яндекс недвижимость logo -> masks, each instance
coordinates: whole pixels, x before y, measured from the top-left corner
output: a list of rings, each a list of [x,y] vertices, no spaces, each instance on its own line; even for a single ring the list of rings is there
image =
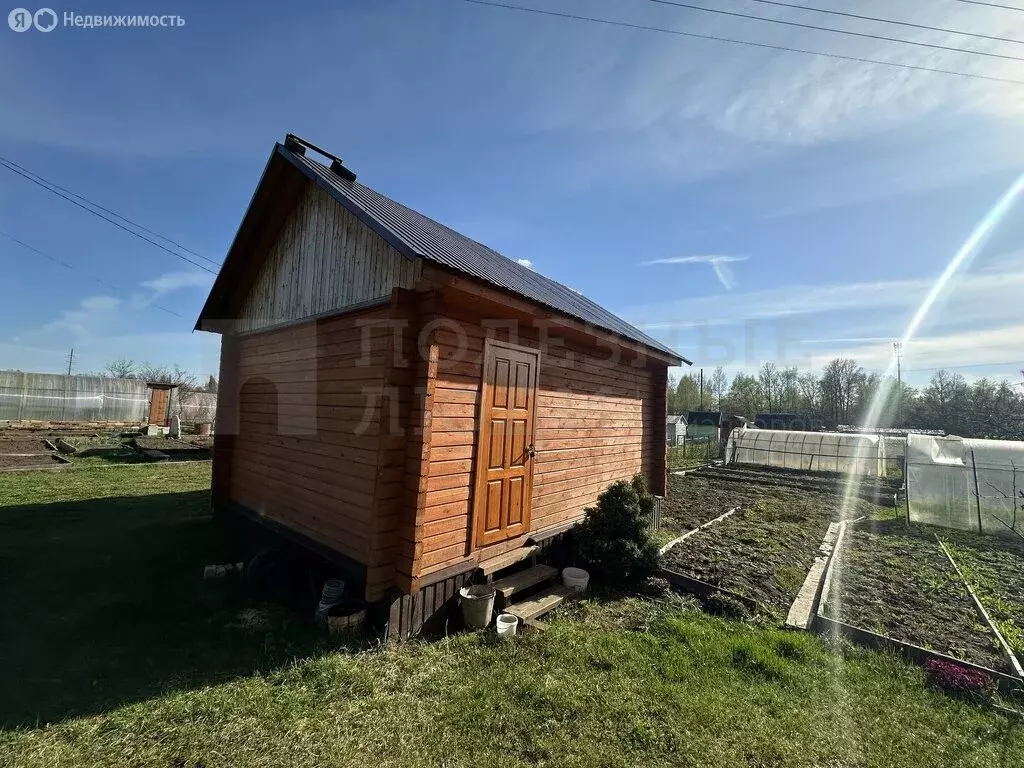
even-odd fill
[[[34,13],[24,8],[15,8],[8,14],[8,23],[10,28],[18,33],[34,28],[42,32],[51,32],[57,25],[58,19],[56,12],[49,8],[41,8]]]
[[[122,15],[108,14],[80,14],[73,11],[65,11],[60,18],[52,8],[44,7],[33,12],[25,8],[18,7],[8,13],[8,26],[15,32],[25,32],[33,28],[41,32],[51,32],[60,24],[66,28],[84,29],[101,28],[184,28],[186,19],[176,14]]]

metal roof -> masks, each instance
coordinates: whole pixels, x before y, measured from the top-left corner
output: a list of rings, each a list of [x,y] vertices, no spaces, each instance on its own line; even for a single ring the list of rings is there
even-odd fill
[[[292,151],[279,144],[275,150],[407,256],[422,258],[488,283],[600,328],[617,334],[689,363],[670,348],[639,330],[581,294],[506,257],[490,248],[445,226],[353,180],[344,179],[322,163]]]

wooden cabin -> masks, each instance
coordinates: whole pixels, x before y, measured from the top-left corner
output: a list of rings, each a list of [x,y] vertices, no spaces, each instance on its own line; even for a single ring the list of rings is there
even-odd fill
[[[275,147],[195,328],[223,334],[213,480],[214,508],[247,516],[333,561],[370,601],[386,601],[393,633],[410,634],[437,612],[478,569],[493,570],[572,526],[610,482],[644,472],[656,494],[665,493],[667,368],[690,362],[578,293],[364,186],[339,159],[292,135]]]

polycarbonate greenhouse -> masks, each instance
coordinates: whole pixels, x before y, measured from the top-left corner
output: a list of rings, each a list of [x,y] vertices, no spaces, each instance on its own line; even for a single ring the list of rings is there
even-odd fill
[[[909,434],[906,447],[906,505],[908,518],[912,521],[959,529],[1008,534],[1015,531],[1024,535],[1024,495],[1024,475],[1018,477],[1018,471],[1024,470],[1024,442],[959,438],[954,436],[938,437]]]
[[[726,452],[726,463],[747,464],[768,467],[816,471],[851,473],[874,476],[885,473],[885,442],[878,435],[849,433],[766,430],[747,427],[733,430],[729,439]]]

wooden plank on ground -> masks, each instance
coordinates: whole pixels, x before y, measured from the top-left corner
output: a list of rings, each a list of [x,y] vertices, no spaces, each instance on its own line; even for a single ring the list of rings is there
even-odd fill
[[[558,576],[558,569],[545,565],[536,565],[532,567],[495,581],[491,584],[506,601],[515,594]]]
[[[835,552],[838,548],[837,543],[840,537],[845,532],[846,520],[839,523],[830,523],[822,543],[815,556],[814,561],[796,598],[791,606],[786,619],[786,626],[795,629],[808,630],[812,625],[822,593],[827,570]]]
[[[505,612],[516,616],[525,622],[536,618],[549,612],[562,602],[567,597],[573,593],[572,589],[560,585],[556,585],[525,601],[508,607]]]

